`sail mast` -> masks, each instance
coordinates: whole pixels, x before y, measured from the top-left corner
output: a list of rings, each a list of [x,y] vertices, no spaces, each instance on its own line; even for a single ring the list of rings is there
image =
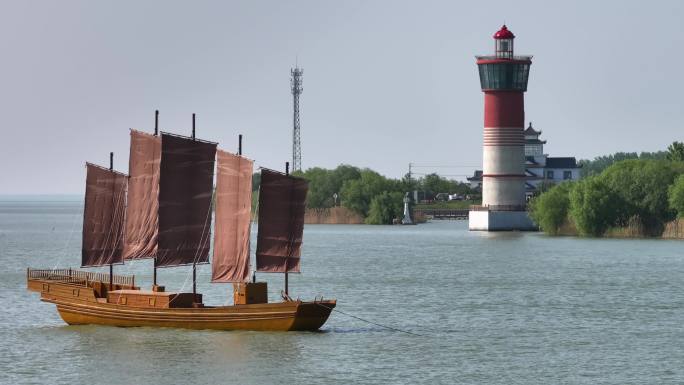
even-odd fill
[[[193,141],[190,137],[161,132],[162,153],[160,165],[159,192],[159,227],[158,250],[156,257],[156,267],[190,266],[194,263],[200,264],[209,262],[210,236],[210,226],[216,143],[197,139]]]
[[[156,289],[158,285],[157,282],[157,273],[156,258],[156,254],[153,259],[153,289]],[[158,138],[159,128],[159,110],[155,110],[155,123],[154,136]]]
[[[196,260],[193,260],[192,269],[192,278],[193,282],[192,285],[193,291],[193,295],[196,299]],[[192,116],[192,140],[195,141],[195,113],[193,113]]]
[[[82,242],[82,256],[81,267],[88,267],[111,266],[116,263],[123,263],[123,242],[125,198],[128,177],[124,174],[116,172],[112,169],[99,166],[86,162],[87,169]]]
[[[259,210],[257,246],[256,256],[258,272],[288,273],[286,280],[287,295],[289,295],[289,273],[300,273],[300,262],[304,223],[305,208],[308,183],[305,179],[289,175],[289,164],[285,174],[262,168],[259,198]]]
[[[153,288],[157,288],[157,275],[156,258],[156,254],[153,261]],[[159,110],[155,110],[155,127],[154,136],[158,138],[159,129],[158,125],[159,121]]]
[[[153,288],[164,290],[158,286],[157,268],[162,267],[185,266],[208,263],[211,209],[216,143],[159,131],[158,111],[155,111],[155,136],[135,130],[131,130],[130,183],[126,227],[126,259],[153,258]]]
[[[159,194],[161,151],[161,139],[159,135],[159,110],[155,110],[154,127],[154,134],[149,134],[144,132],[131,129],[130,136],[129,177],[126,211],[124,259],[140,259],[149,258],[156,260],[158,252],[159,224]],[[156,263],[153,263],[153,289],[157,288],[157,278]]]
[[[288,281],[288,271],[286,270],[284,274],[284,289],[286,299],[288,296],[289,298]],[[286,162],[285,165],[285,170],[286,168],[285,175],[288,176],[289,176],[289,162]]]
[[[109,271],[110,275],[109,280],[109,291],[113,290],[113,263],[109,263]],[[114,153],[110,151],[110,164],[109,169],[112,173],[113,171],[113,161]]]
[[[242,135],[238,136],[238,155],[217,149],[217,159],[214,222],[214,240],[211,283],[240,283],[248,281],[250,270],[250,235],[251,217],[253,161],[242,157]]]

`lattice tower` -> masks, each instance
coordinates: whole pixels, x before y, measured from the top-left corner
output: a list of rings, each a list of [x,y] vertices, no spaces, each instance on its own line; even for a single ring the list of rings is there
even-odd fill
[[[301,160],[301,150],[300,127],[299,104],[299,97],[303,90],[302,85],[302,81],[303,69],[296,67],[291,70],[291,90],[293,97],[293,131],[292,154],[292,171],[301,171],[302,167]]]

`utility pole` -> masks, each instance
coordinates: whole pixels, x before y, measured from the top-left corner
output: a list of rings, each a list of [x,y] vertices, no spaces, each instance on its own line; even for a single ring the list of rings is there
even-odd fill
[[[409,187],[411,183],[412,171],[412,163],[409,163],[408,166],[408,179]]]
[[[412,180],[412,164],[411,162],[407,165],[409,166],[408,173],[408,182],[409,188],[412,188],[411,182]],[[413,198],[415,203],[418,203],[418,193],[417,188],[413,188],[412,194],[413,192]]]

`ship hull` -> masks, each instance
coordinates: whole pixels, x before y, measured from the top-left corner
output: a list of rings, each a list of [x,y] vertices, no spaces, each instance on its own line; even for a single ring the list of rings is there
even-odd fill
[[[204,306],[201,302],[202,295],[189,293],[169,293],[140,290],[135,284],[133,277],[113,276],[114,283],[103,282],[104,274],[70,270],[43,270],[27,269],[27,290],[40,293],[42,302],[55,304],[62,319],[69,325],[104,325],[124,327],[165,327],[195,329],[276,331],[313,331],[319,329],[327,320],[336,305],[336,300],[317,300],[310,302],[294,300],[272,303],[252,303],[229,306]]]
[[[61,318],[70,325],[104,325],[124,327],[165,327],[195,329],[275,331],[317,331],[326,321],[335,305],[335,301],[306,302],[292,301],[278,303],[196,308],[168,309],[135,309],[120,305],[70,302],[55,300],[46,300],[56,304]]]

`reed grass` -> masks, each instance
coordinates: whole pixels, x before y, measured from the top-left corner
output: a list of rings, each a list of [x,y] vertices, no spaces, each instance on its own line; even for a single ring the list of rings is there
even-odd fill
[[[305,224],[360,224],[364,223],[364,218],[356,212],[344,207],[334,207],[332,208],[317,208],[307,209],[305,215]]]

